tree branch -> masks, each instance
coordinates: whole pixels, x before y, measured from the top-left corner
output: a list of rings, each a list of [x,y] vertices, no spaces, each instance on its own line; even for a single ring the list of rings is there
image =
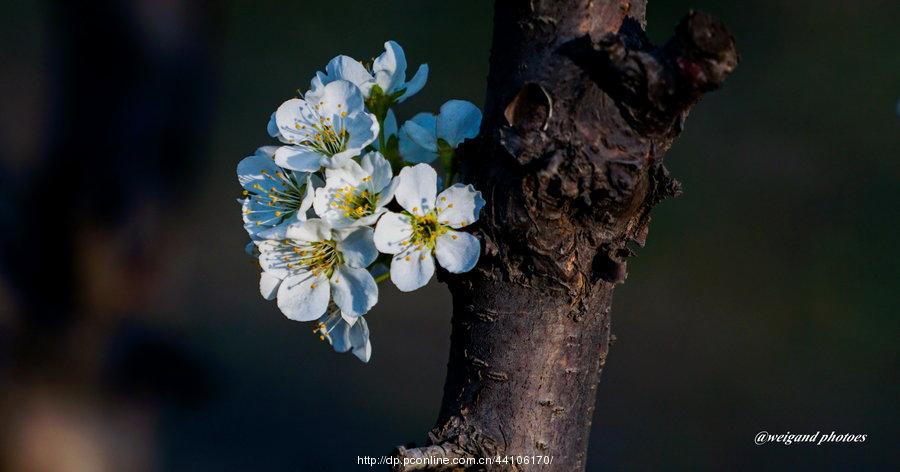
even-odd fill
[[[733,38],[722,22],[703,12],[690,12],[679,24],[673,37],[661,47],[654,47],[637,21],[626,17],[618,34],[608,34],[594,42],[588,34],[564,44],[560,51],[585,70],[591,78],[620,105],[620,109],[634,127],[646,134],[670,133],[677,121],[683,119],[691,107],[701,98],[702,94],[717,89],[737,65],[738,56]]]
[[[459,149],[461,180],[482,189],[487,203],[475,230],[485,245],[475,270],[462,275],[441,274],[453,296],[451,350],[440,416],[424,447],[395,450],[399,458],[490,457],[497,455],[553,455],[553,470],[583,470],[597,383],[609,352],[612,290],[627,277],[626,259],[634,255],[632,243],[645,244],[652,206],[681,191],[662,163],[662,157],[680,131],[687,113],[705,92],[716,89],[739,61],[733,39],[722,23],[703,13],[690,13],[678,26],[671,40],[655,48],[643,33],[644,0],[496,0],[494,34],[483,125],[480,136]],[[509,470],[502,464],[481,469]],[[419,465],[394,470],[423,470]]]

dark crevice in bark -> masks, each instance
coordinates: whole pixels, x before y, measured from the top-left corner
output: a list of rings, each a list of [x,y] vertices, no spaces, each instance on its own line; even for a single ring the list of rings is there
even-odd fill
[[[624,0],[498,0],[495,7],[494,34],[484,118],[480,137],[465,144],[459,154],[461,179],[482,190],[487,203],[474,230],[485,244],[480,262],[472,273],[443,277],[453,294],[451,349],[442,405],[437,424],[423,448],[397,448],[396,456],[410,458],[515,455],[553,455],[553,470],[583,470],[597,385],[607,355],[610,338],[610,305],[614,287],[625,280],[633,247],[645,244],[652,206],[681,191],[662,163],[662,157],[681,130],[684,118],[703,93],[717,88],[738,63],[733,39],[720,21],[701,13],[689,13],[666,44],[655,48],[643,32],[645,2]],[[442,467],[398,466],[397,470],[438,470]],[[489,470],[529,469],[502,464]]]

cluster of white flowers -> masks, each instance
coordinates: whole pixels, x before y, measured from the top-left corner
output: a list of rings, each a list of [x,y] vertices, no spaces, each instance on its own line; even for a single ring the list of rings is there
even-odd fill
[[[406,58],[401,46],[389,40],[382,55],[365,64],[344,55],[335,57],[311,81],[309,90],[301,97],[287,100],[271,115],[267,132],[282,145],[262,147],[237,165],[237,175],[243,190],[241,202],[244,226],[251,238],[247,251],[257,257],[261,268],[260,291],[265,300],[277,299],[278,308],[291,320],[316,322],[314,332],[340,352],[350,351],[367,363],[373,350],[364,316],[378,302],[378,283],[388,278],[402,291],[411,291],[426,285],[435,272],[435,261],[451,274],[471,271],[481,254],[478,238],[459,230],[475,222],[485,201],[472,185],[452,184],[455,150],[462,142],[478,135],[482,112],[469,102],[454,99],[444,104],[437,115],[421,112],[399,127],[393,107],[422,90],[428,75],[428,66],[422,64],[410,80],[406,81]],[[439,179],[432,162],[441,168],[444,179]]]

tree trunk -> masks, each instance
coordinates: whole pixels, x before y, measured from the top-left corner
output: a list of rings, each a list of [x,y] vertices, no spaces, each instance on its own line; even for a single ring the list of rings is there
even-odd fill
[[[442,274],[453,295],[451,350],[441,412],[424,448],[397,448],[399,458],[492,457],[507,455],[552,456],[551,470],[584,470],[597,384],[609,350],[611,292],[626,277],[625,260],[646,238],[651,207],[680,190],[663,165],[661,158],[679,132],[689,109],[703,93],[715,89],[734,68],[738,59],[733,39],[720,21],[701,13],[690,13],[678,26],[673,37],[661,47],[652,46],[643,32],[645,2],[641,0],[497,0],[484,119],[480,137],[460,149],[461,179],[481,189],[487,203],[475,229],[485,244],[477,269],[461,276]],[[490,470],[524,470],[545,467],[506,463],[483,468]],[[396,470],[439,469],[443,467],[410,464],[396,466]]]

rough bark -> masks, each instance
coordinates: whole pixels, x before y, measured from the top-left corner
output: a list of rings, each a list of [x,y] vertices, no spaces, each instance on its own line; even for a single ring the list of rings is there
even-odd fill
[[[614,287],[626,278],[626,260],[645,240],[652,206],[680,192],[661,160],[681,129],[684,118],[703,93],[717,88],[738,62],[734,41],[721,22],[703,13],[689,13],[678,25],[672,38],[659,48],[650,43],[643,31],[645,2],[640,0],[498,0],[495,5],[494,34],[484,118],[480,137],[461,150],[460,176],[483,191],[487,203],[476,229],[485,246],[477,269],[462,276],[444,276],[453,296],[451,349],[442,406],[437,423],[423,448],[398,448],[395,455],[404,458],[516,455],[554,456],[550,470],[583,470],[597,385],[607,356],[610,337],[610,304]],[[501,464],[489,470],[529,469],[535,466]],[[409,464],[396,470],[440,469]]]

